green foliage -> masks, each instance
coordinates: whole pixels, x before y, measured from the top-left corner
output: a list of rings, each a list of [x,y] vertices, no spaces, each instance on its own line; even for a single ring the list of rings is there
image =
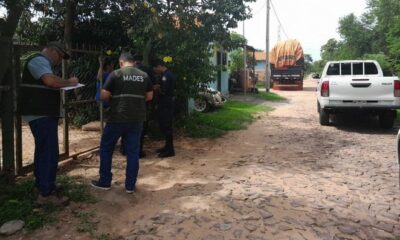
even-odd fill
[[[33,179],[28,179],[16,183],[15,185],[9,185],[4,183],[0,183],[0,225],[1,225],[8,221],[19,219],[25,221],[25,228],[31,231],[42,227],[46,224],[56,220],[55,215],[60,209],[50,205],[41,207],[36,204],[37,193],[35,189],[35,184]],[[74,179],[64,176],[60,176],[57,180],[57,185],[61,185],[63,188],[61,195],[69,197],[71,201],[80,202],[84,202],[93,201],[93,199],[86,190],[86,187]]]
[[[36,1],[29,1],[31,5],[22,18],[17,32],[18,38],[29,43],[40,44],[50,40],[62,40],[65,32],[64,27],[72,24],[64,19],[65,12],[69,12],[66,3],[72,4],[73,20],[73,26],[72,47],[93,44],[105,50],[109,49],[119,52],[124,49],[143,52],[145,63],[149,63],[151,59],[171,56],[173,60],[168,66],[177,76],[177,92],[178,98],[182,104],[190,97],[196,95],[199,83],[206,83],[214,79],[216,67],[210,61],[215,46],[219,46],[225,49],[232,49],[243,43],[244,39],[238,35],[230,34],[229,29],[237,27],[237,22],[250,17],[250,8],[245,4],[256,0],[208,1],[158,1],[154,0],[144,1],[118,0],[114,1],[108,0],[93,1],[89,0],[71,1],[54,1],[40,0]],[[74,56],[73,59],[80,63],[73,64],[73,68],[79,68],[78,72],[90,73],[94,75],[96,71],[90,65],[91,60],[82,56]],[[83,123],[88,119],[78,119],[73,121],[79,124]],[[91,91],[92,85],[91,81],[87,88],[87,92]]]
[[[385,76],[392,76],[393,74],[393,69],[392,64],[388,56],[382,53],[377,53],[379,54],[365,54],[362,58],[366,60],[377,60],[380,65],[383,71]]]
[[[312,64],[310,73],[319,73],[321,76],[324,67],[326,63],[326,61],[324,60],[319,60],[314,62],[312,63],[314,64]]]
[[[381,65],[385,74],[389,75],[394,72],[400,73],[400,19],[399,15],[400,9],[400,1],[396,0],[367,0],[368,7],[367,10],[361,17],[357,17],[353,14],[348,15],[340,19],[339,24],[339,32],[343,40],[339,41],[331,38],[325,45],[321,47],[321,57],[323,61],[355,59],[376,59]]]
[[[389,53],[393,62],[394,68],[398,76],[399,74],[400,76],[400,18],[398,15],[398,17],[394,19],[393,27],[392,27],[387,35],[387,37]]]
[[[244,65],[243,48],[239,48],[235,50],[234,50],[230,53],[231,65],[229,66],[230,70],[230,72],[234,72],[239,70],[242,69],[243,69]]]
[[[198,138],[216,138],[221,136],[227,132],[227,131],[244,129],[248,124],[254,120],[254,114],[264,112],[271,111],[271,108],[250,103],[241,102],[237,101],[229,101],[220,109],[214,112],[210,113],[195,113],[186,119],[185,125],[184,129],[188,136]]]

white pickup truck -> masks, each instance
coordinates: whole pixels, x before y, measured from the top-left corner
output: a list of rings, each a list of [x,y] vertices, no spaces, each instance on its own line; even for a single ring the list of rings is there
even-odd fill
[[[343,111],[356,111],[361,110],[379,117],[380,126],[384,128],[392,128],[396,117],[396,109],[400,109],[400,82],[398,77],[384,77],[381,67],[377,61],[369,60],[352,60],[348,61],[336,61],[328,62],[325,66],[321,76],[316,73],[313,77],[319,79],[317,90],[319,121],[321,125],[328,125],[330,121],[330,115]]]

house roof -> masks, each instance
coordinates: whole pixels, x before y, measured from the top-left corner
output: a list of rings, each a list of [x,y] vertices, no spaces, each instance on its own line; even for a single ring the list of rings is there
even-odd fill
[[[255,54],[255,60],[258,61],[266,61],[266,53],[262,51],[256,51]]]

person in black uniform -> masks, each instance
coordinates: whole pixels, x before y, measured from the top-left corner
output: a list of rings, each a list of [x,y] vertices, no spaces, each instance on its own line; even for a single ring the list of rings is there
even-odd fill
[[[139,53],[135,53],[133,56],[135,65],[135,67],[144,72],[148,74],[149,79],[152,84],[155,82],[153,72],[150,68],[143,64],[143,55]],[[145,135],[147,134],[148,126],[149,115],[151,106],[151,101],[147,101],[146,104],[147,117],[145,122],[143,124],[143,130],[141,135],[140,146],[140,158],[142,158],[146,157],[146,153],[143,150],[143,144]]]
[[[154,85],[154,89],[158,96],[157,101],[157,113],[161,132],[162,132],[165,138],[165,146],[162,148],[157,150],[158,154],[158,157],[163,158],[175,156],[173,141],[173,128],[174,106],[175,88],[176,78],[174,74],[168,69],[164,61],[160,60],[156,60],[153,65],[153,70],[156,74],[161,76],[161,80]]]

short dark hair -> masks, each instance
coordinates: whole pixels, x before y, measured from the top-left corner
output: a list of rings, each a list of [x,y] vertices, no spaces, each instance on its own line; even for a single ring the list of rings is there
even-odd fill
[[[152,65],[153,67],[160,66],[166,66],[166,64],[162,59],[156,58],[158,59],[153,59],[152,61]]]
[[[108,66],[114,64],[114,62],[115,58],[114,60],[110,57],[105,57],[103,61],[103,70]]]
[[[134,59],[131,53],[129,52],[125,52],[121,53],[121,54],[119,58],[119,60],[131,62],[134,62]]]
[[[140,53],[136,53],[133,55],[133,59],[136,61],[143,61],[143,55]]]

